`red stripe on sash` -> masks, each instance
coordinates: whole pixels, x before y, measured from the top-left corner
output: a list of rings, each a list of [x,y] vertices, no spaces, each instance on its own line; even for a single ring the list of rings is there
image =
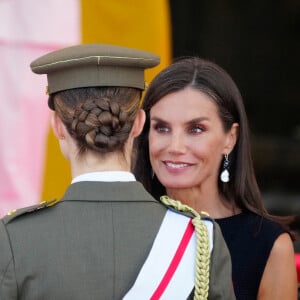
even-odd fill
[[[162,280],[150,299],[153,300],[158,300],[161,296],[167,287],[173,276],[181,260],[190,240],[192,236],[194,231],[194,227],[192,223],[192,219],[188,224],[184,234],[179,245],[173,258]]]

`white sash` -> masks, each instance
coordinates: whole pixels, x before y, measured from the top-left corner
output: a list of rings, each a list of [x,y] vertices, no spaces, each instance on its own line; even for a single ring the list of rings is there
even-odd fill
[[[150,252],[133,286],[122,300],[164,300],[187,299],[191,292],[194,286],[196,247],[196,239],[194,227],[191,223],[191,218],[185,216],[175,212],[168,210],[165,216]],[[208,229],[210,241],[210,251],[212,248],[213,224],[209,221],[204,222]]]

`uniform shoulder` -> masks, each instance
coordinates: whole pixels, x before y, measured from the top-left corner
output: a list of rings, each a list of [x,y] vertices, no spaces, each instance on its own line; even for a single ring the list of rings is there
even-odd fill
[[[177,213],[191,218],[195,218],[196,216],[200,216],[201,220],[206,221],[210,221],[214,223],[213,219],[210,217],[208,213],[204,211],[198,212],[189,206],[181,203],[180,201],[176,200],[173,199],[165,195],[164,195],[160,197],[161,204],[162,203],[169,209]]]
[[[6,224],[7,224],[11,222],[21,216],[41,210],[52,206],[56,204],[60,200],[54,199],[53,200],[40,202],[39,204],[34,205],[18,209],[11,210],[11,211],[7,213],[7,215],[2,218],[3,223]]]

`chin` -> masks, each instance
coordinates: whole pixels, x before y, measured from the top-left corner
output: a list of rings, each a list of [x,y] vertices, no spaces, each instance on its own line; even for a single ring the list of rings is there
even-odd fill
[[[167,183],[162,183],[165,187],[167,189],[181,189],[190,188],[191,186],[191,185],[183,183],[184,182],[177,182],[179,183],[174,182],[170,183],[171,182],[165,182]]]

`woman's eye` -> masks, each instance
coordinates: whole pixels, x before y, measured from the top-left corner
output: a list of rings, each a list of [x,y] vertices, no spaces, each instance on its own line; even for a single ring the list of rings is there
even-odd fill
[[[169,132],[169,128],[166,126],[162,124],[155,124],[153,127],[155,131],[159,132],[160,133],[164,133]]]
[[[167,127],[163,126],[157,126],[156,129],[156,131],[164,133],[168,132],[169,130]]]
[[[202,126],[198,125],[194,126],[193,125],[190,129],[190,132],[194,134],[202,133],[204,130],[204,128]]]

